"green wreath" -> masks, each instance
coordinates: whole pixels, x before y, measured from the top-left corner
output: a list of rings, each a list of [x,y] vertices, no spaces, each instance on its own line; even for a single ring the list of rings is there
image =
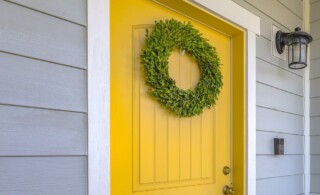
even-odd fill
[[[173,19],[171,20],[161,21],[156,21],[155,24],[154,29],[150,35],[147,29],[146,32],[145,47],[142,51],[141,59],[144,66],[144,70],[148,87],[150,93],[159,103],[178,115],[182,117],[188,117],[201,114],[205,107],[210,108],[215,104],[223,84],[222,81],[222,75],[220,69],[220,61],[215,48],[208,43],[207,39],[203,38],[198,30],[193,28],[194,27],[190,23],[183,23]],[[168,59],[174,48],[184,50],[196,60],[200,67],[200,79],[194,90],[189,89],[185,90],[178,88],[174,79],[169,76],[168,65]]]

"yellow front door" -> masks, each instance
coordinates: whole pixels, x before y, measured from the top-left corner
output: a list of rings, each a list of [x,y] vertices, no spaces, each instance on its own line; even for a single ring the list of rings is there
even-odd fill
[[[231,175],[223,175],[223,166],[232,167],[231,155],[232,101],[231,58],[232,42],[230,37],[201,23],[149,0],[129,0],[125,1],[111,0],[111,7],[111,195],[222,195],[223,186],[232,184]],[[182,21],[190,21],[216,49],[220,58],[224,84],[217,103],[213,108],[204,110],[203,114],[194,117],[180,118],[159,105],[148,93],[140,62],[140,56],[144,43],[146,29],[152,30],[154,21],[164,20],[173,18]],[[200,73],[197,63],[187,54],[181,54],[177,48],[169,58],[169,68],[170,76],[175,79],[178,86],[183,89],[193,89],[198,82]]]

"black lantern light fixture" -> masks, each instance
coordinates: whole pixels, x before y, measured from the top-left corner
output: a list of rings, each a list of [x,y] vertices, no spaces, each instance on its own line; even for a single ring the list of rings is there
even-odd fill
[[[312,40],[313,39],[311,35],[305,32],[301,31],[301,28],[297,28],[296,27],[294,32],[287,33],[280,31],[277,32],[275,41],[277,50],[280,54],[284,52],[286,44],[288,47],[288,62],[289,68],[294,69],[302,69],[306,67],[307,65],[307,57],[308,45]]]

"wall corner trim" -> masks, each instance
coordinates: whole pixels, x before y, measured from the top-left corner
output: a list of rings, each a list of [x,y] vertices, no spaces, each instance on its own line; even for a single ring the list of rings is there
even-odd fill
[[[109,0],[87,0],[87,22],[88,20],[87,29],[87,58],[88,67],[87,71],[88,79],[88,195],[106,195],[110,194],[110,60],[110,31]]]
[[[311,178],[310,174],[311,168],[310,161],[311,163],[310,154],[310,64],[310,46],[309,48],[308,46],[309,50],[307,58],[308,60],[307,64],[308,64],[307,68],[305,68],[304,73],[304,194],[309,194],[311,190]],[[309,32],[310,32],[310,1],[308,0],[303,0],[303,27],[304,31]]]

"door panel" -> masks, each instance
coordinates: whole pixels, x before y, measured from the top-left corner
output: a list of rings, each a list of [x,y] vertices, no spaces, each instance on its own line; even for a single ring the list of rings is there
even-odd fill
[[[174,195],[203,194],[222,194],[223,185],[230,185],[230,176],[223,175],[222,170],[225,165],[231,166],[230,157],[230,144],[231,112],[230,101],[231,89],[230,82],[231,42],[230,37],[150,1],[144,0],[132,0],[127,2],[111,1],[111,194],[116,195],[134,194],[139,195],[155,195],[170,194]],[[183,21],[190,21],[217,50],[222,64],[223,81],[224,85],[217,103],[213,108],[204,110],[203,114],[194,117],[180,118],[165,109],[148,94],[140,61],[141,50],[144,46],[145,33],[147,28],[151,31],[155,20],[163,20],[173,18]],[[169,75],[176,80],[177,86],[183,89],[194,89],[199,79],[200,71],[198,65],[187,53],[183,54],[176,48],[169,58]]]

